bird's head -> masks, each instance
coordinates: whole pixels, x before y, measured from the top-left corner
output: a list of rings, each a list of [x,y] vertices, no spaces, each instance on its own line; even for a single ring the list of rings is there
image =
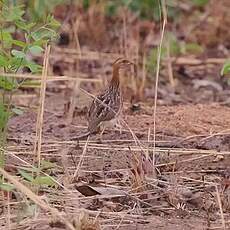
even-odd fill
[[[134,70],[135,75],[136,73],[136,65],[132,62],[124,58],[118,58],[113,64],[113,76],[111,82],[111,84],[115,85],[119,85],[121,80],[121,84],[124,84],[124,79],[126,79],[127,78],[123,76],[129,76],[132,71]],[[120,77],[121,76],[123,77]]]
[[[124,58],[118,58],[113,64],[113,68],[118,69],[125,69],[130,68],[130,65],[134,65],[134,66],[136,65],[132,62]]]

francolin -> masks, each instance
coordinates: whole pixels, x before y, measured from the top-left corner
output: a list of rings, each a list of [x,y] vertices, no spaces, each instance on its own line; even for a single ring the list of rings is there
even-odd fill
[[[135,64],[126,59],[122,58],[118,58],[112,65],[113,70],[112,73],[112,78],[106,89],[102,93],[95,97],[90,106],[88,112],[87,116],[88,124],[88,128],[86,133],[77,137],[71,139],[79,139],[90,135],[98,131],[99,128],[102,128],[101,136],[107,126],[116,125],[119,119],[123,105],[123,100],[121,86],[120,75],[124,69],[130,68],[130,64],[135,66]]]

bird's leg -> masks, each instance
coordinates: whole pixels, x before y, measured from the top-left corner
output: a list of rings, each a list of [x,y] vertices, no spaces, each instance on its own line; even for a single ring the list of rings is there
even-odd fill
[[[117,119],[115,126],[118,130],[119,129],[120,134],[122,134],[122,127],[120,119]]]
[[[106,128],[105,126],[102,126],[102,131],[100,133],[100,140],[102,140],[102,136]]]

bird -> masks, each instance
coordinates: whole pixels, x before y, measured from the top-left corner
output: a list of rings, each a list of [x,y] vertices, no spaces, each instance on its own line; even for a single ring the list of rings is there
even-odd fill
[[[106,127],[111,126],[115,126],[119,120],[119,116],[121,113],[123,106],[123,99],[121,87],[121,81],[120,81],[122,70],[129,68],[132,64],[135,69],[135,64],[127,59],[123,58],[118,58],[113,62],[112,67],[112,77],[106,89],[96,96],[89,107],[87,115],[88,127],[86,133],[77,137],[72,138],[72,140],[79,139],[90,135],[97,132],[102,126],[102,131],[100,135],[101,137]]]

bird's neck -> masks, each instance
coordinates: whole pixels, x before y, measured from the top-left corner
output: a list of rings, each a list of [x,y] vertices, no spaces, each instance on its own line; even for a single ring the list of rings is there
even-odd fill
[[[112,78],[110,84],[111,86],[115,87],[119,87],[120,83],[119,68],[115,66],[113,68]]]

